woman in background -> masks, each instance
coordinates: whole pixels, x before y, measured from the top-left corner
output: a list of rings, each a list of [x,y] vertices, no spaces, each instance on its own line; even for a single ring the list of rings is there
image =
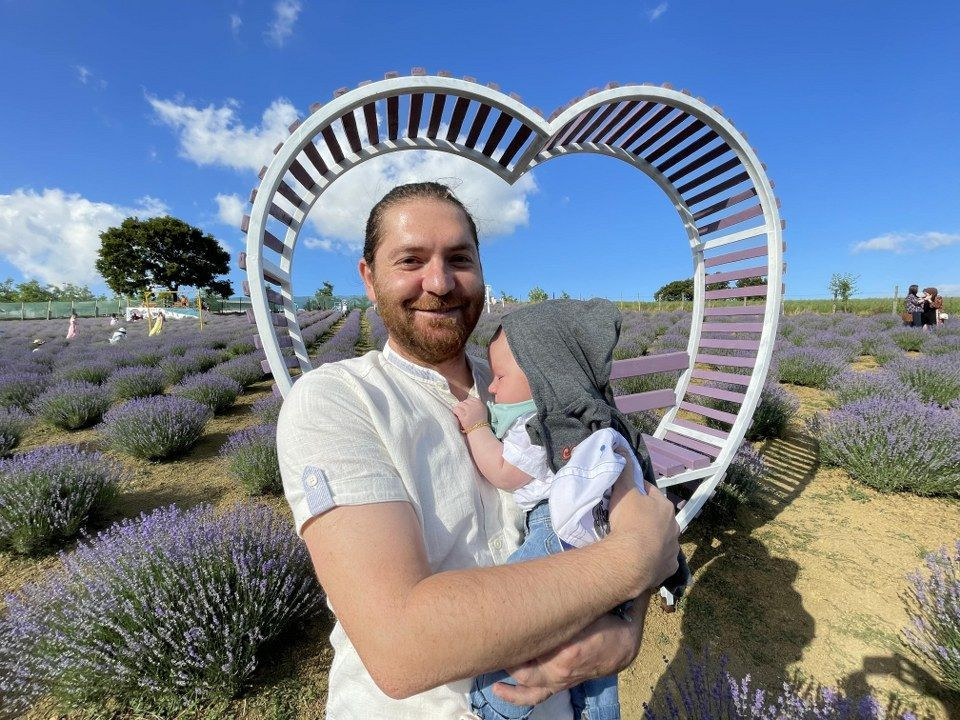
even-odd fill
[[[78,317],[76,311],[71,311],[66,339],[72,339],[76,337],[77,333]]]
[[[921,327],[922,323],[922,301],[918,296],[918,285],[914,284],[909,286],[908,293],[905,299],[905,309],[904,322],[912,327]],[[906,322],[906,315],[909,314],[911,318],[909,323]]]
[[[943,306],[943,301],[936,288],[930,287],[924,289],[924,293],[922,297],[922,325],[925,330],[938,324],[938,316]]]

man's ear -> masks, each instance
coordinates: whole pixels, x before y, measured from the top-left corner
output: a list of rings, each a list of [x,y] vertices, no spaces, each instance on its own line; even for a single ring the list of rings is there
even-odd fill
[[[373,271],[372,267],[368,265],[365,259],[361,258],[358,264],[358,270],[365,288],[365,293],[367,297],[371,302],[376,303],[377,301],[373,283]]]

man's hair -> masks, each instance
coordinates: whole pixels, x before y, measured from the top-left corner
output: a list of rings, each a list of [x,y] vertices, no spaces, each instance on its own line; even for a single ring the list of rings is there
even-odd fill
[[[429,199],[450,202],[461,210],[465,217],[475,244],[479,248],[478,235],[476,225],[470,213],[448,186],[435,182],[422,182],[399,185],[386,194],[371,210],[366,225],[363,257],[369,267],[373,267],[375,254],[381,240],[381,226],[383,216],[386,210],[404,201],[419,199]]]

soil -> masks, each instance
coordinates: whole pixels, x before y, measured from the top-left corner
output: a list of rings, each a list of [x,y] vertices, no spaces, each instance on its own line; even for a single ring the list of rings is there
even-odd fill
[[[920,566],[924,554],[956,539],[960,525],[960,502],[901,494],[881,494],[851,481],[843,471],[818,465],[815,442],[805,433],[805,419],[828,407],[826,392],[787,385],[800,401],[800,411],[785,438],[756,444],[768,468],[768,485],[756,499],[725,519],[695,522],[684,538],[684,549],[694,573],[694,584],[674,613],[664,613],[655,602],[647,612],[643,646],[634,664],[621,675],[620,688],[624,719],[642,718],[643,704],[670,684],[668,671],[682,668],[685,647],[697,653],[707,645],[715,657],[726,653],[734,676],[751,675],[756,686],[778,690],[785,677],[796,677],[811,686],[837,686],[855,696],[874,691],[891,710],[917,709],[919,716],[941,720],[960,717],[960,697],[948,695],[901,641],[900,631],[908,622],[901,596],[906,588],[906,575]],[[134,473],[136,484],[125,493],[105,523],[171,503],[187,507],[204,501],[224,506],[247,498],[241,487],[230,478],[217,452],[230,433],[258,422],[248,406],[271,391],[269,380],[250,387],[231,410],[213,419],[199,443],[186,456],[170,462],[151,463],[118,456]],[[289,634],[266,653],[249,690],[241,699],[184,717],[223,718],[322,718],[331,653],[328,645],[329,617]],[[23,560],[0,552],[0,591],[7,592],[40,578],[57,563],[56,557]],[[63,432],[44,427],[34,430],[21,449],[65,442],[97,447],[96,431]],[[48,708],[38,707],[27,716],[35,720],[58,716]],[[259,499],[289,513],[282,497]],[[856,369],[870,369],[871,359],[861,358]]]

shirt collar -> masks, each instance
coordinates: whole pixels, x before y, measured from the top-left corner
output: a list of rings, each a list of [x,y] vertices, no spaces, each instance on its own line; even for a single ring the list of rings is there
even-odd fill
[[[420,381],[438,386],[449,392],[449,384],[445,377],[434,369],[419,365],[399,355],[391,346],[389,340],[385,344],[382,352],[385,360],[406,374]],[[466,361],[474,382],[471,394],[479,395],[481,381],[478,377],[476,365],[465,352]]]

